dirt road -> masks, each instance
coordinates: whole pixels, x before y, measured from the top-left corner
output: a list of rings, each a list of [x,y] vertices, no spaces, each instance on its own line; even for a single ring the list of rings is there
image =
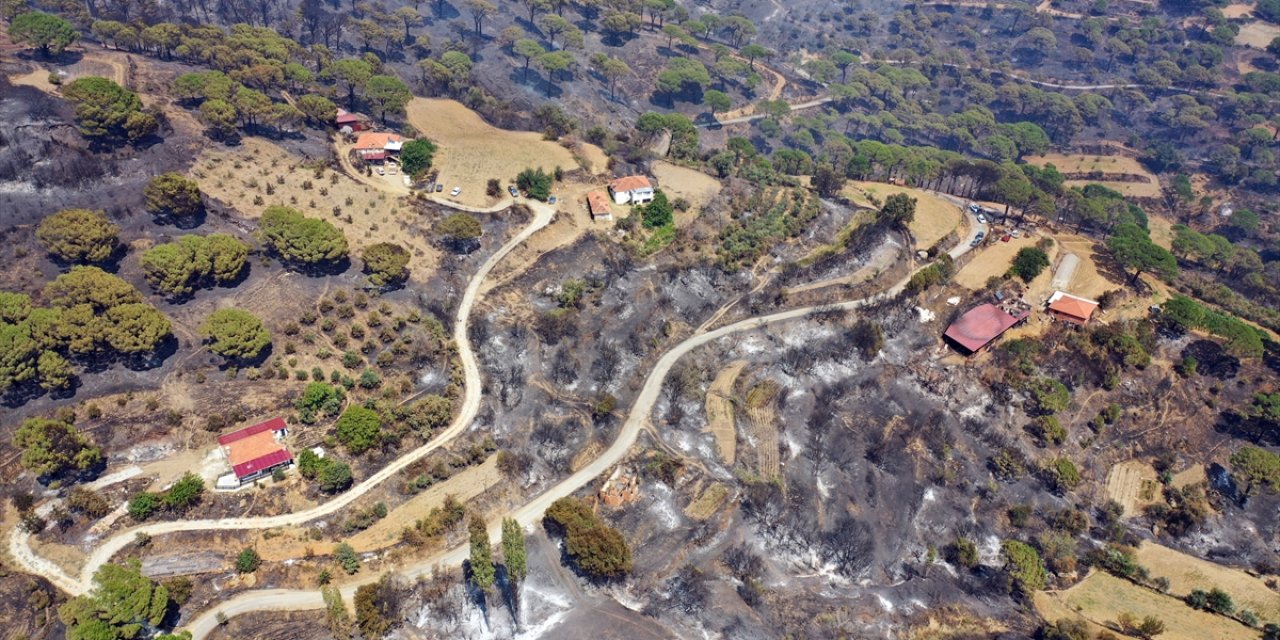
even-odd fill
[[[465,431],[478,412],[481,394],[481,380],[479,366],[468,337],[469,318],[483,282],[494,266],[516,247],[551,222],[555,214],[555,207],[532,201],[528,204],[536,214],[530,224],[485,261],[470,282],[460,304],[454,330],[454,340],[458,347],[465,374],[464,396],[460,412],[451,425],[429,442],[401,457],[341,495],[312,509],[273,517],[238,518],[165,522],[131,528],[101,542],[89,557],[78,578],[68,575],[53,563],[32,553],[29,543],[29,536],[16,526],[10,536],[9,549],[13,559],[27,571],[45,577],[72,596],[91,590],[94,571],[135,539],[138,532],[154,536],[183,531],[260,529],[297,525],[334,513],[358,499],[371,489],[431,452],[443,446]],[[52,508],[54,502],[49,502],[42,508]]]
[[[800,308],[744,320],[688,338],[664,354],[650,371],[617,438],[604,452],[584,467],[504,517],[515,518],[527,531],[539,522],[547,508],[558,499],[571,495],[623,459],[648,421],[668,373],[681,358],[693,350],[731,335],[764,327],[776,323],[802,318],[815,312],[832,310],[853,311],[894,297],[901,293],[909,280],[909,276],[883,292],[869,297],[831,304]],[[321,608],[323,603],[318,592],[299,590],[247,591],[198,616],[186,626],[196,640],[202,640],[217,626],[218,614],[228,617],[253,611]],[[462,545],[436,555],[422,559],[404,567],[401,572],[411,580],[428,576],[439,566],[460,565],[469,555],[469,546]],[[344,598],[351,599],[360,584],[377,581],[378,575],[368,575],[359,582],[346,585],[342,590]],[[501,518],[489,523],[490,539],[501,537]],[[973,248],[963,239],[953,251],[954,256],[962,255]],[[465,325],[465,317],[461,314],[470,310],[470,305],[461,308],[459,326]]]

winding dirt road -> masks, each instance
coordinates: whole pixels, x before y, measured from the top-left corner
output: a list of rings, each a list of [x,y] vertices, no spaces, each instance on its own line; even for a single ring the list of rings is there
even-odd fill
[[[165,522],[131,528],[101,542],[87,559],[79,576],[70,576],[57,565],[35,554],[30,547],[28,534],[15,526],[9,540],[9,551],[13,558],[25,571],[45,577],[72,596],[88,592],[92,587],[92,576],[97,569],[134,540],[138,532],[153,536],[184,531],[261,529],[298,525],[332,514],[360,498],[371,489],[429,453],[443,446],[465,431],[477,413],[480,405],[482,381],[477,360],[468,337],[468,327],[471,311],[488,274],[507,254],[553,220],[555,207],[531,200],[528,205],[536,213],[530,223],[484,262],[469,283],[460,304],[453,336],[458,348],[465,375],[464,397],[459,413],[450,425],[429,442],[404,455],[334,499],[310,509],[280,516],[198,520]],[[41,506],[48,510],[55,503],[51,502]]]
[[[515,518],[526,530],[539,522],[546,509],[556,500],[571,495],[623,459],[649,421],[650,414],[659,397],[665,378],[675,364],[689,352],[727,336],[764,327],[771,324],[805,317],[815,312],[835,310],[850,311],[893,298],[902,292],[909,280],[909,276],[881,293],[868,297],[831,304],[804,307],[739,321],[708,332],[697,334],[678,344],[662,356],[650,371],[617,438],[606,450],[589,464],[504,517]],[[277,589],[245,592],[227,600],[190,621],[186,627],[196,640],[202,640],[218,626],[219,615],[224,619],[255,611],[303,610],[324,608],[321,594],[315,590],[289,590]],[[469,546],[461,545],[452,549],[417,561],[399,570],[410,579],[429,576],[438,566],[458,566],[469,556]],[[376,581],[379,576],[371,575],[341,587],[343,598],[351,601],[358,586]],[[973,249],[966,236],[953,248],[952,255],[958,257]],[[501,518],[489,523],[490,539],[501,537]]]

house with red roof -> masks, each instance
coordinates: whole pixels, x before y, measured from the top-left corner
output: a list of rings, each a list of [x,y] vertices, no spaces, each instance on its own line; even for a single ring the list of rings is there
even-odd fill
[[[294,458],[282,442],[288,434],[287,426],[283,418],[275,418],[219,437],[217,442],[230,465],[236,482],[234,488],[271,474],[274,470],[292,465]],[[219,479],[218,487],[223,489],[224,483]]]
[[[1047,310],[1055,319],[1071,324],[1082,326],[1087,324],[1094,312],[1099,306],[1098,302],[1076,296],[1060,291],[1056,291],[1049,299]]]
[[[609,221],[613,219],[612,215],[612,211],[608,197],[602,191],[592,191],[587,193],[586,197],[589,211],[594,221]]]
[[[1030,311],[1021,311],[1014,315],[994,304],[986,303],[967,311],[953,322],[944,333],[945,339],[966,355],[971,355],[983,349],[1007,330],[1021,323],[1030,315]]]
[[[620,205],[625,204],[642,204],[653,200],[655,193],[654,187],[647,177],[637,175],[621,177],[608,182],[608,189],[612,196],[615,203]]]
[[[362,132],[358,137],[353,149],[364,161],[383,161],[392,156],[397,156],[402,149],[404,142],[404,138],[398,134],[383,132]]]

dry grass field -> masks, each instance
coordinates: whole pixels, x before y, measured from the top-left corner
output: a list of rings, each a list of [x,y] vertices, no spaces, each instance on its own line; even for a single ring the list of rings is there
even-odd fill
[[[1067,174],[1080,174],[1097,172],[1108,174],[1125,174],[1141,177],[1141,182],[1130,182],[1099,180],[1066,180],[1065,185],[1069,187],[1080,186],[1093,183],[1100,184],[1126,195],[1137,197],[1159,197],[1161,193],[1158,179],[1141,165],[1136,159],[1125,156],[1101,156],[1081,154],[1048,154],[1040,156],[1029,156],[1024,159],[1029,164],[1040,166],[1052,164],[1061,172]]]
[[[1162,502],[1161,488],[1156,471],[1150,464],[1137,460],[1130,460],[1113,466],[1107,476],[1106,487],[1107,496],[1121,505],[1128,516],[1139,514],[1145,506]]]
[[[955,283],[973,290],[984,288],[989,278],[1003,275],[1007,273],[1017,252],[1024,247],[1034,247],[1039,237],[1025,236],[1012,239],[1008,242],[1002,242],[997,239],[991,241],[984,247],[974,250],[981,252],[961,269],[954,278]],[[1041,278],[1046,276],[1042,273]]]
[[[1255,6],[1253,3],[1233,3],[1221,8],[1224,17],[1231,19],[1235,19],[1245,17],[1251,14]]]
[[[1095,253],[1093,247],[1096,242],[1083,236],[1062,234],[1054,237],[1059,253],[1069,252],[1081,259],[1066,289],[1070,293],[1095,300],[1109,290],[1119,288],[1120,285],[1109,280],[1098,272]]]
[[[476,113],[454,100],[414,98],[407,107],[407,119],[422,135],[432,140],[438,148],[433,163],[439,170],[439,179],[447,190],[457,186],[463,191],[455,200],[468,206],[485,207],[495,202],[485,194],[488,179],[498,178],[505,185],[513,182],[517,174],[525,168],[540,167],[547,171],[560,167],[566,171],[578,169],[580,165],[573,152],[557,143],[543,140],[541,133],[503,130],[488,124]],[[591,166],[589,170],[601,171],[603,152],[595,149],[581,154]]]
[[[669,198],[684,198],[690,202],[691,210],[703,207],[721,191],[721,182],[715,178],[697,170],[682,167],[663,160],[652,163],[651,169],[660,189],[667,193]]]
[[[871,200],[871,196],[882,203],[885,198],[896,193],[904,193],[917,200],[916,216],[909,228],[916,241],[916,249],[922,250],[931,247],[953,230],[961,223],[962,212],[957,205],[933,193],[919,189],[876,182],[851,181],[845,186],[844,195],[859,205],[878,208]]]
[[[728,488],[725,484],[716,482],[705,488],[698,497],[689,504],[684,510],[685,514],[694,519],[705,520],[715,513],[724,502],[729,493]]]
[[[1064,591],[1035,593],[1034,599],[1035,609],[1047,620],[1055,620],[1067,617],[1081,618],[1089,622],[1095,631],[1115,622],[1122,613],[1128,613],[1140,619],[1145,616],[1154,616],[1165,623],[1166,631],[1158,637],[1163,640],[1257,640],[1258,632],[1228,618],[1193,609],[1175,597],[1158,593],[1103,572],[1094,572],[1078,584]]]
[[[1170,249],[1174,235],[1172,229],[1173,223],[1163,218],[1155,216],[1149,216],[1148,225],[1150,232],[1150,236],[1153,242],[1166,249]]]
[[[1215,587],[1222,589],[1231,595],[1237,610],[1251,610],[1264,622],[1280,623],[1280,595],[1267,586],[1264,580],[1250,575],[1241,570],[1200,559],[1166,547],[1145,541],[1138,549],[1136,556],[1140,564],[1148,569],[1153,577],[1164,577],[1170,580],[1170,593],[1176,596],[1184,596],[1195,589],[1209,590]]]
[[[1261,21],[1253,21],[1241,27],[1235,39],[1236,44],[1264,50],[1272,40],[1280,35],[1280,26]]]
[[[356,180],[342,173],[325,168],[319,174],[301,158],[262,138],[247,137],[235,148],[210,147],[199,156],[189,172],[206,194],[223,202],[250,218],[260,216],[267,206],[278,204],[293,207],[309,216],[326,220],[343,229],[356,257],[362,247],[379,242],[396,242],[408,246],[412,254],[410,265],[411,277],[423,276],[435,267],[440,252],[428,238],[418,234],[405,233],[405,227],[415,214],[402,197],[380,190],[377,186]]]
[[[711,384],[705,399],[705,408],[708,420],[708,427],[715,439],[719,456],[725,464],[732,465],[736,458],[736,437],[734,407],[732,397],[734,385],[746,362],[736,361],[731,363],[719,372]]]

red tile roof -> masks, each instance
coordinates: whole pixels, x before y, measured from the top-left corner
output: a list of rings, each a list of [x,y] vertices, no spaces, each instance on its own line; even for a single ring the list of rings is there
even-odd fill
[[[246,462],[232,466],[237,478],[244,478],[260,471],[271,468],[284,463],[292,461],[292,455],[286,450],[282,448],[281,449],[255,458]]]
[[[587,193],[587,199],[590,210],[593,216],[597,216],[612,215],[609,198],[603,193],[599,191],[592,191]]]
[[[970,352],[976,352],[1011,327],[1028,316],[1029,312],[1023,312],[1016,316],[1010,314],[993,304],[987,303],[969,310],[948,327],[944,335],[951,340]]]
[[[615,179],[609,183],[609,187],[615,192],[628,191],[632,191],[640,189],[649,189],[653,187],[647,177],[643,176],[625,176]]]
[[[275,418],[265,422],[250,426],[240,430],[225,435],[218,438],[218,443],[224,447],[232,443],[266,431],[279,431],[287,428],[285,421],[281,418]]]
[[[1095,302],[1067,294],[1063,294],[1049,306],[1049,310],[1058,313],[1080,319],[1082,321],[1087,321],[1099,305]]]
[[[354,147],[357,151],[368,150],[384,150],[389,142],[402,142],[403,138],[397,134],[382,132],[364,132],[359,135]]]

